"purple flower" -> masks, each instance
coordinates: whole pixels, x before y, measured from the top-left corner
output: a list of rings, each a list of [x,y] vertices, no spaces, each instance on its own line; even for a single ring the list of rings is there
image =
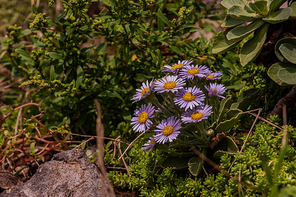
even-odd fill
[[[175,139],[176,139],[180,132],[179,129],[181,129],[181,121],[175,117],[173,116],[172,116],[167,119],[163,120],[162,121],[156,128],[155,133],[156,131],[155,140],[157,143],[161,143],[163,144],[167,142],[167,141],[171,142]]]
[[[169,92],[176,92],[180,89],[182,89],[185,84],[186,84],[184,80],[180,78],[177,77],[179,76],[171,76],[167,75],[169,76],[164,77],[158,81],[156,81],[154,85],[155,85],[155,91],[160,92],[158,93]]]
[[[187,65],[185,66],[180,70],[179,75],[182,77],[180,78],[189,79],[193,79],[196,75],[199,78],[203,78],[207,73],[209,69],[205,66],[201,66],[195,65],[197,66],[191,65]]]
[[[147,81],[142,83],[141,89],[136,89],[137,92],[136,93],[131,100],[133,101],[132,103],[139,101],[144,98],[148,96],[149,94],[150,96],[150,94],[153,89],[153,85],[154,81],[152,80],[149,84],[148,79]]]
[[[174,99],[175,104],[176,104],[180,106],[180,108],[185,108],[185,112],[189,107],[191,109],[196,106],[199,106],[205,98],[205,96],[201,90],[199,88],[195,87],[190,87],[179,90],[179,91]]]
[[[196,123],[208,118],[208,116],[210,116],[212,112],[212,107],[208,105],[204,105],[206,106],[200,106],[193,109],[191,109],[185,112],[182,116],[182,122],[185,123]]]
[[[207,74],[206,76],[206,80],[214,80],[222,78],[220,76],[224,73],[222,71],[218,71],[216,72],[213,73],[213,72]]]
[[[144,132],[145,130],[150,128],[153,123],[152,122],[150,119],[151,118],[155,117],[154,116],[153,114],[155,110],[153,105],[152,104],[148,104],[148,105],[146,108],[146,104],[142,104],[139,110],[137,108],[134,113],[134,115],[137,117],[133,117],[131,120],[131,124],[135,126],[132,127],[135,132]]]
[[[184,66],[191,64],[194,61],[192,60],[184,60],[182,61],[178,60],[178,63],[174,64],[173,66],[165,65],[164,68],[163,72],[172,72],[177,73],[180,69],[181,68]]]
[[[225,86],[222,84],[212,83],[211,82],[209,87],[206,87],[205,85],[206,90],[207,89],[209,96],[217,96],[221,98],[225,98],[226,97],[220,95],[223,94],[226,90]]]
[[[156,144],[155,140],[155,136],[151,136],[153,137],[149,137],[151,138],[145,143],[141,149],[142,150],[148,150],[152,149],[155,145]]]

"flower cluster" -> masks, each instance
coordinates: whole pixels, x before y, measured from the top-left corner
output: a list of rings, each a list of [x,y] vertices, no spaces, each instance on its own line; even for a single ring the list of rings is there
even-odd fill
[[[227,91],[223,84],[217,84],[214,80],[221,78],[222,73],[221,71],[213,72],[206,66],[194,65],[192,60],[184,60],[172,65],[165,65],[163,71],[166,75],[162,78],[158,80],[147,81],[142,84],[141,88],[136,90],[136,94],[132,98],[133,103],[141,100],[145,98],[152,102],[147,105],[143,103],[140,108],[135,110],[131,123],[135,132],[145,132],[148,130],[155,133],[143,146],[142,150],[148,150],[152,148],[157,144],[163,144],[167,142],[172,142],[181,136],[183,132],[187,132],[185,128],[189,124],[193,124],[202,136],[206,131],[211,122],[210,118],[217,107],[219,98],[225,98],[221,95]]]

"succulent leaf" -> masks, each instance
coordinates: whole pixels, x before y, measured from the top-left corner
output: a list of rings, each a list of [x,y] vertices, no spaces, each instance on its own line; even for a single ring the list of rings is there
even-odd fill
[[[238,6],[233,6],[229,9],[228,10],[227,14],[232,16],[234,18],[246,20],[251,20],[255,18],[260,18],[260,15],[259,15],[254,12],[252,12],[245,10],[242,8]]]
[[[223,142],[224,143],[217,145],[219,146],[219,150],[215,152],[213,156],[215,157],[213,158],[220,158],[223,154],[227,153],[228,154],[236,154],[239,150],[237,145],[234,141],[233,139],[228,136],[226,136],[226,137]]]
[[[290,85],[295,85],[296,83],[296,65],[293,66],[295,67],[288,67],[280,69],[277,74],[280,79],[281,80],[286,83]]]
[[[229,30],[225,30],[227,31],[221,32],[219,33],[214,41],[213,46],[212,52],[215,54],[227,51],[228,50],[233,46],[242,40],[244,38],[232,39],[234,40],[229,40],[226,38],[226,34],[230,31]],[[246,38],[249,34],[245,36]]]
[[[252,23],[246,26],[242,26],[236,27],[232,29],[228,32],[226,36],[228,40],[236,39],[240,38],[242,39],[246,37],[246,35],[250,34],[251,33],[255,30],[262,26],[265,22],[261,20],[257,20]]]
[[[252,3],[249,3],[250,8],[256,12],[264,16],[266,16],[268,14],[269,10],[268,11],[267,1],[262,0],[260,1],[255,1],[254,3],[250,2]]]
[[[239,109],[243,111],[245,111],[249,106],[252,101],[257,97],[257,93],[259,90],[260,89],[253,88],[241,92],[238,96],[237,102],[232,104],[230,108],[231,109]]]
[[[201,172],[203,164],[203,160],[199,157],[194,157],[190,159],[188,163],[189,168],[189,172],[190,171],[192,175],[196,176],[199,175],[200,171]]]
[[[296,45],[295,45],[291,43],[285,42],[280,45],[279,50],[284,57],[286,59],[290,62],[294,64],[296,64],[296,55],[295,57],[296,51]]]
[[[291,66],[292,65],[288,63],[278,62],[274,64],[269,68],[269,69],[267,73],[268,75],[273,81],[282,86],[287,84],[280,79],[278,75],[278,71],[283,68]]]
[[[274,24],[283,22],[289,19],[290,14],[292,11],[293,10],[289,7],[282,9],[275,12],[273,12],[267,17],[263,18],[263,20],[269,23]]]
[[[285,0],[272,0],[269,6],[269,9],[271,12],[276,10],[279,9],[280,6],[285,2],[287,1]]]
[[[234,27],[242,24],[248,22],[248,20],[234,18],[229,15],[227,15],[221,26],[227,28]]]
[[[292,10],[290,14],[290,17],[295,18],[296,18],[296,2],[293,3],[289,6]]]
[[[223,0],[221,3],[225,8],[230,9],[231,7],[236,5],[242,7],[243,9],[246,5],[243,0]]]
[[[170,167],[174,169],[180,169],[187,168],[188,162],[190,159],[190,157],[181,157],[183,158],[177,157],[168,157],[161,163],[161,167],[166,168]]]
[[[283,38],[278,41],[275,46],[275,53],[277,57],[280,61],[288,63],[289,61],[284,58],[286,57],[284,57],[279,49],[280,46],[284,43],[290,43],[296,45],[296,40],[295,38],[287,37],[288,38]]]
[[[267,36],[267,32],[270,24],[266,23],[259,29],[258,29],[254,36],[254,37],[249,40],[243,45],[241,49],[240,60],[241,64],[244,66],[256,59],[258,55],[259,55],[261,51]]]

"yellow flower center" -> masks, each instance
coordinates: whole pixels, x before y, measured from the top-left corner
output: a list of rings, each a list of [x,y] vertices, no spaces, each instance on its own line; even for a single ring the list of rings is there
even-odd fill
[[[144,88],[141,92],[141,97],[143,97],[143,94],[144,96],[147,92],[148,95],[150,91],[149,87]]]
[[[187,101],[188,102],[195,100],[195,97],[192,93],[188,92],[183,95],[183,100]]]
[[[167,89],[172,89],[176,87],[177,85],[175,81],[167,81],[166,83],[165,81],[164,88]]]
[[[168,125],[162,130],[163,134],[163,135],[168,136],[172,134],[174,129],[171,125]]]
[[[211,75],[209,75],[209,76],[205,78],[210,79],[214,78],[214,74]]]
[[[179,64],[174,64],[172,67],[173,70],[183,67],[183,63],[177,63]]]
[[[155,142],[154,138],[153,140],[150,140],[150,145],[154,144]]]
[[[214,92],[215,92],[215,95],[218,96],[218,92],[216,88],[212,88],[214,89],[210,89]]]
[[[188,70],[188,74],[193,75],[198,74],[199,73],[199,69],[197,68],[192,68]]]
[[[143,124],[147,121],[148,117],[148,113],[147,112],[143,112],[138,116],[138,120],[140,124]]]
[[[193,120],[198,120],[202,118],[203,117],[203,113],[199,111],[195,111],[197,112],[193,112],[193,115],[192,113],[191,117]]]

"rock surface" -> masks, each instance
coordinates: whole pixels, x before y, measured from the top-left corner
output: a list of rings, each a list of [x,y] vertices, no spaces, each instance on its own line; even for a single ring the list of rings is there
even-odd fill
[[[23,184],[18,185],[11,189],[3,191],[0,195],[0,197],[50,197],[48,196],[57,197],[81,197],[85,196],[90,197],[104,196],[109,196],[107,188],[107,184],[103,179],[97,167],[92,163],[89,160],[83,151],[79,149],[73,149],[71,150],[62,152],[54,155],[52,160],[40,165],[36,173],[31,179]]]

